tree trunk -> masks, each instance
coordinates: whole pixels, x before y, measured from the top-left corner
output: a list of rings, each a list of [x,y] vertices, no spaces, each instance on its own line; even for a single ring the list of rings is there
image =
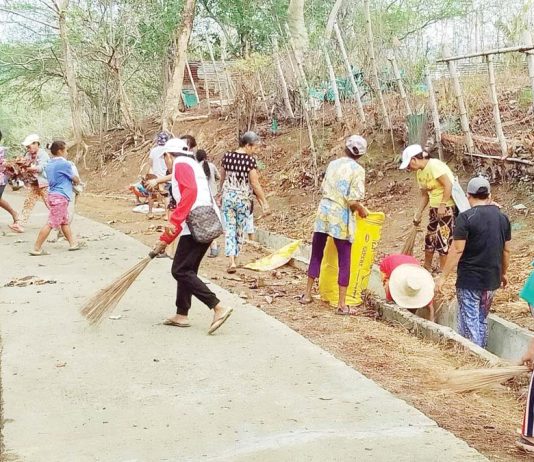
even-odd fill
[[[177,30],[177,42],[176,53],[174,59],[174,69],[173,76],[168,88],[163,109],[162,122],[162,129],[172,132],[173,126],[180,114],[180,104],[188,45],[193,25],[195,14],[196,0],[185,0],[182,16],[181,24]]]
[[[308,48],[309,44],[309,40],[304,17],[304,8],[305,0],[290,0],[289,6],[287,12],[289,30],[295,49],[298,59],[303,62],[304,53]]]
[[[335,23],[336,23],[338,14],[344,0],[336,0],[336,1],[330,13],[325,31],[325,38],[327,41],[331,38],[333,31]]]
[[[82,110],[79,92],[78,91],[76,70],[77,68],[75,59],[72,52],[67,34],[66,18],[66,14],[69,4],[69,0],[64,0],[58,7],[58,21],[63,57],[63,70],[68,88],[71,113],[73,136],[77,143],[81,142],[84,134],[82,120]]]

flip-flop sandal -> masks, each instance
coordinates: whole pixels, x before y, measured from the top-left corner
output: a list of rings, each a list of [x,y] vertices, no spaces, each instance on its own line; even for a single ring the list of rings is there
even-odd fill
[[[172,320],[168,319],[163,322],[163,325],[169,326],[178,327],[184,328],[191,327],[191,324],[186,322],[176,322]]]
[[[338,315],[347,316],[355,316],[357,315],[357,311],[353,309],[347,308],[346,310],[342,310],[338,308],[336,311],[337,316]]]
[[[24,233],[24,228],[17,222],[10,224],[7,226],[13,231],[19,233]]]
[[[84,242],[78,242],[77,245],[73,246],[74,247],[69,247],[68,251],[76,251],[80,250],[85,247],[86,247],[86,243]]]
[[[32,256],[43,256],[50,255],[47,251],[43,250],[39,250],[41,251],[31,251],[28,253]]]
[[[527,440],[523,437],[522,436],[516,440],[516,446],[529,453],[530,454],[534,454],[534,443],[531,442]]]
[[[313,301],[312,299],[305,299],[305,295],[301,295],[298,300],[299,300],[299,303],[303,305],[308,305],[314,302]]]
[[[226,271],[229,274],[235,274],[237,271],[237,267],[236,267],[230,266],[232,267],[228,267]]]
[[[233,309],[230,308],[223,316],[212,323],[209,330],[208,329],[208,334],[211,335],[212,334],[223,325],[232,313]]]

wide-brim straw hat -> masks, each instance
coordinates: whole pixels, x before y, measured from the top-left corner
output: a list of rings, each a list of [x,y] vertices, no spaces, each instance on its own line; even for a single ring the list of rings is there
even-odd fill
[[[414,309],[426,307],[434,298],[435,283],[433,277],[427,270],[420,266],[415,264],[401,264],[392,273],[389,280],[389,290],[392,298],[395,303],[402,308],[410,309]]]

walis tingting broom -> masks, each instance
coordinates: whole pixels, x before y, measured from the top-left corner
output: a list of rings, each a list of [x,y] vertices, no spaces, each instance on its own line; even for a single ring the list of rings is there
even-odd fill
[[[135,280],[153,259],[157,256],[157,252],[151,251],[148,256],[143,259],[138,263],[105,288],[100,291],[85,304],[81,311],[82,315],[87,318],[88,322],[93,325],[97,324],[116,307],[126,292]]]
[[[413,225],[410,231],[403,237],[406,239],[401,253],[404,255],[408,255],[412,256],[414,249],[417,236],[422,230],[419,225]]]
[[[517,366],[512,366],[463,370],[458,370],[452,371],[441,377],[439,381],[438,387],[442,389],[459,393],[477,390],[490,387],[499,384],[503,383],[513,378],[531,372],[527,366]]]

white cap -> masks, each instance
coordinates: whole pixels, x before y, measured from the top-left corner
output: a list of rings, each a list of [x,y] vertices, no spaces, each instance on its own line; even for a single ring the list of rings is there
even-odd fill
[[[411,159],[419,154],[423,153],[423,148],[418,144],[414,144],[409,146],[403,151],[402,156],[402,162],[399,168],[399,169],[403,170],[407,168],[408,167],[411,160]]]
[[[172,138],[167,141],[163,147],[164,151],[165,152],[173,154],[193,154],[188,148],[187,141],[179,138]]]
[[[23,146],[27,147],[36,142],[39,142],[40,144],[40,138],[38,134],[31,134],[27,136],[22,143]]]
[[[367,150],[367,141],[361,136],[357,135],[353,135],[346,139],[346,147],[351,151],[353,155],[361,156],[365,154]],[[356,154],[355,148],[358,152]]]

